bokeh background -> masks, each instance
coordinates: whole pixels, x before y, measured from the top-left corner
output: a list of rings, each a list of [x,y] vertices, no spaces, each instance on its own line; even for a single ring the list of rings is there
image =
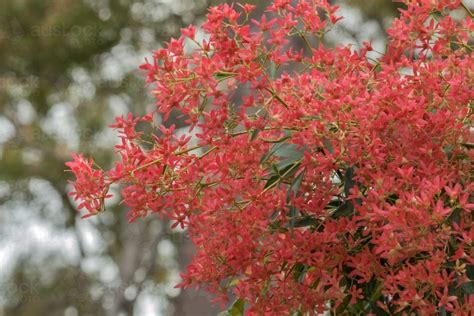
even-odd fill
[[[151,52],[179,33],[179,29],[191,23],[201,24],[208,7],[224,1],[200,0],[0,0],[0,315],[25,316],[37,315],[66,316],[89,315],[160,315],[195,316],[216,315],[219,309],[204,292],[189,290],[181,291],[173,287],[179,280],[179,273],[192,258],[193,248],[184,231],[171,231],[169,222],[153,216],[128,224],[125,215],[126,211],[118,198],[109,202],[108,211],[96,217],[81,220],[74,203],[67,195],[69,174],[65,172],[64,162],[70,159],[70,153],[78,151],[91,155],[104,167],[112,164],[116,133],[106,127],[118,116],[130,112],[144,114],[156,105],[148,92],[138,67]],[[338,27],[327,34],[325,44],[352,43],[355,49],[364,41],[370,41],[378,51],[384,52],[386,37],[385,29],[397,14],[397,4],[387,0],[337,0],[344,18]],[[268,1],[239,1],[257,4],[261,13]],[[474,5],[472,0],[463,2],[472,9]],[[184,128],[176,118],[175,123]]]

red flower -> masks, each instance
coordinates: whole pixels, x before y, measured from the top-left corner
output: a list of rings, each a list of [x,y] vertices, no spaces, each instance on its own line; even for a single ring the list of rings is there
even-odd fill
[[[69,193],[76,200],[80,200],[81,202],[78,207],[80,209],[84,208],[89,212],[82,217],[88,217],[92,214],[100,212],[103,210],[104,199],[112,196],[107,194],[106,183],[103,171],[101,170],[93,169],[93,159],[85,159],[81,153],[80,155],[72,154],[73,161],[65,163],[74,174],[77,179],[71,183],[75,190]]]
[[[385,55],[375,65],[366,58],[370,43],[357,52],[349,47],[326,48],[322,45],[296,52],[287,44],[296,36],[307,42],[321,36],[338,21],[337,7],[324,0],[274,0],[261,18],[247,22],[252,6],[241,4],[240,9],[226,4],[211,8],[203,28],[209,38],[188,55],[184,49],[184,36],[195,39],[195,27],[183,28],[183,36],[153,54],[153,60],[142,65],[157,102],[156,111],[143,117],[118,117],[113,127],[118,130],[121,141],[116,147],[119,159],[108,172],[92,168],[93,162],[77,155],[67,164],[76,177],[72,194],[91,215],[102,210],[110,183],[121,183],[123,202],[131,209],[128,215],[131,221],[153,213],[164,214],[175,221],[173,226],[187,227],[198,253],[183,277],[182,286],[203,286],[223,301],[230,291],[247,303],[248,315],[282,315],[294,312],[317,314],[329,309],[339,314],[351,302],[364,309],[347,313],[377,314],[380,309],[393,313],[433,315],[443,310],[458,315],[468,315],[472,310],[473,225],[472,140],[473,61],[469,41],[473,31],[471,18],[454,19],[448,10],[462,9],[460,1],[405,0],[406,7],[388,30],[389,38]],[[189,146],[190,135],[178,137],[174,127],[157,126],[152,117],[162,114],[165,122],[172,112],[181,114],[195,135],[196,146]]]

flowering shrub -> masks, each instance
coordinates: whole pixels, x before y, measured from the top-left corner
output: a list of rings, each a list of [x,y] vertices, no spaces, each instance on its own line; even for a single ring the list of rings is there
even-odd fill
[[[209,37],[197,42],[195,26],[182,29],[182,36],[153,54],[153,60],[142,65],[157,102],[156,111],[141,117],[119,117],[112,127],[119,130],[121,141],[116,147],[120,159],[109,172],[93,167],[93,161],[77,155],[67,164],[76,176],[73,195],[90,216],[101,212],[111,183],[120,183],[123,202],[130,208],[129,221],[156,213],[168,216],[178,226],[187,227],[198,253],[184,275],[181,286],[201,286],[216,294],[218,299],[225,300],[231,291],[238,299],[229,314],[241,314],[246,303],[246,315],[316,314],[328,310],[336,314],[419,315],[445,314],[469,315],[474,305],[474,228],[472,224],[474,207],[472,124],[474,67],[471,42],[473,29],[472,13],[458,0],[404,0],[404,8],[388,30],[389,38],[386,53],[374,60],[366,54],[373,49],[369,43],[357,50],[350,47],[327,48],[320,41],[339,19],[336,7],[323,0],[273,0],[261,18],[252,20],[252,5],[230,6],[226,4],[211,8],[202,28]],[[197,145],[190,146],[191,136],[176,136],[175,127],[155,122],[156,115],[161,114],[166,122],[172,112],[181,114],[196,135]],[[305,50],[296,51],[291,43],[295,38],[306,44]],[[186,41],[196,46],[192,52],[184,51]]]

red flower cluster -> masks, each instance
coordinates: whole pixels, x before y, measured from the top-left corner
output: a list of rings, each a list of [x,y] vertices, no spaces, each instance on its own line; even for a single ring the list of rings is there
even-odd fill
[[[73,161],[65,163],[75,175],[76,179],[73,184],[76,191],[69,193],[76,200],[80,199],[81,203],[77,206],[80,209],[84,208],[89,212],[82,217],[84,218],[89,217],[98,213],[104,208],[104,199],[112,196],[107,193],[108,189],[108,185],[105,180],[104,173],[102,170],[93,169],[93,159],[85,159],[82,154],[79,155],[73,154]]]
[[[405,8],[388,31],[389,37],[386,53],[376,61],[368,57],[369,42],[357,51],[350,47],[327,48],[320,41],[340,18],[327,0],[273,0],[261,18],[252,20],[253,5],[212,7],[202,28],[209,35],[201,43],[195,39],[196,30],[192,25],[182,31],[183,36],[153,54],[153,61],[142,65],[157,101],[156,112],[143,117],[118,118],[114,127],[120,131],[121,144],[116,147],[121,159],[108,173],[91,169],[91,162],[77,156],[68,165],[77,177],[73,194],[92,215],[101,210],[108,187],[113,183],[122,184],[122,199],[130,208],[130,221],[154,213],[166,214],[182,227],[187,227],[198,252],[184,275],[182,286],[203,286],[224,300],[231,291],[239,300],[238,307],[245,301],[247,315],[317,314],[329,309],[335,313],[391,315],[416,313],[420,315],[449,314],[470,315],[474,305],[474,227],[472,223],[474,204],[472,124],[474,72],[472,37],[474,26],[470,11],[458,0],[404,0]],[[180,113],[197,137],[197,146],[189,146],[190,137],[177,137],[173,127],[158,126],[153,118],[157,112],[167,120],[171,112]],[[199,47],[188,54],[184,48],[188,41]],[[291,46],[296,40],[307,46],[298,52]],[[146,127],[137,130],[137,122]]]

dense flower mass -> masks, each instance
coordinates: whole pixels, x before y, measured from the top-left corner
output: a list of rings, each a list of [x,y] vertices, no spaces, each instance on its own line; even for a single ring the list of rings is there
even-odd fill
[[[89,160],[77,155],[68,165],[77,177],[72,194],[91,215],[101,211],[110,185],[118,182],[131,221],[157,213],[169,216],[177,226],[186,227],[197,249],[197,254],[184,275],[181,286],[201,286],[225,300],[231,292],[238,298],[234,311],[245,305],[246,315],[314,315],[328,310],[335,314],[418,315],[472,315],[474,303],[474,244],[473,123],[474,70],[472,37],[474,29],[472,14],[459,0],[405,0],[399,17],[387,31],[389,36],[386,52],[375,59],[369,58],[370,42],[361,47],[325,47],[321,40],[340,18],[336,8],[326,0],[273,0],[262,17],[254,16],[252,5],[222,5],[211,8],[202,28],[207,35],[203,41],[196,40],[196,28],[192,26],[182,30],[182,37],[170,41],[165,48],[153,52],[153,59],[142,65],[157,102],[156,111],[145,116],[118,118],[113,126],[120,133],[121,143],[116,147],[120,159],[110,171],[94,170]],[[168,122],[170,114],[181,116],[196,137],[179,136]],[[294,49],[296,42],[305,44],[303,51]],[[157,124],[157,115],[162,115],[165,123]]]

